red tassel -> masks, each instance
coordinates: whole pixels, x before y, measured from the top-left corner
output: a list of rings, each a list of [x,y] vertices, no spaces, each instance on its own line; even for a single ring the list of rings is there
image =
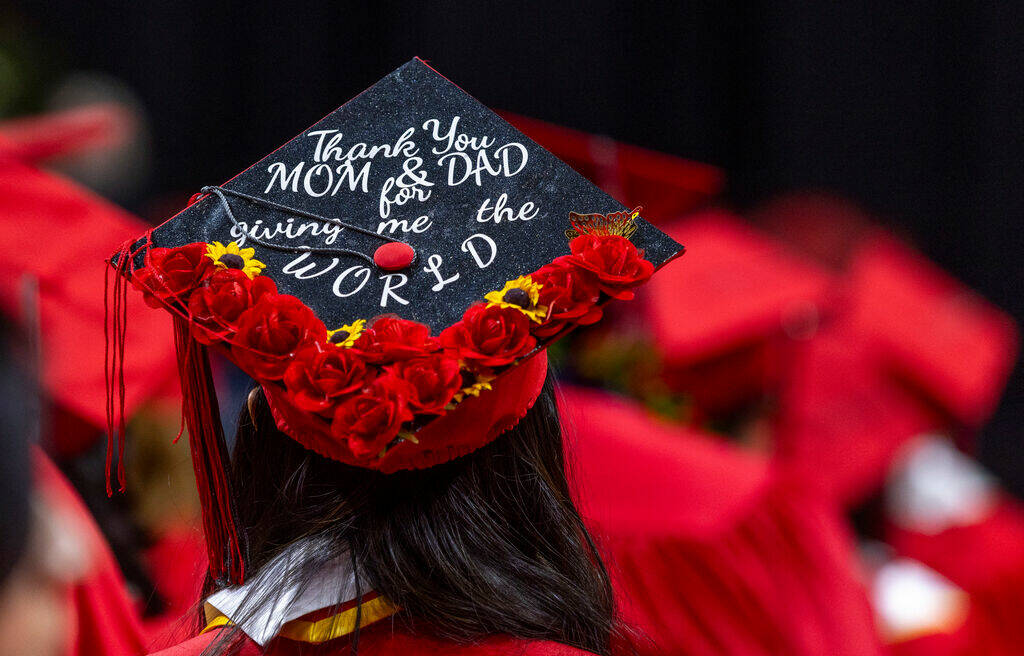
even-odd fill
[[[195,474],[202,507],[202,516],[208,551],[211,576],[222,584],[242,584],[245,574],[244,544],[237,527],[237,513],[227,476],[229,462],[207,350],[190,337],[187,317],[176,314],[174,318],[175,341],[183,400],[182,409],[183,426],[187,426]],[[134,259],[138,252],[144,252],[152,245],[148,233],[136,251],[130,241],[123,245],[106,271],[104,305],[106,409],[107,429],[106,482],[108,497],[113,494],[112,481],[115,477],[113,454],[118,453],[116,476],[119,491],[125,491],[124,453],[126,424],[124,368],[126,336],[128,283],[134,269]],[[112,293],[110,282],[111,272],[115,276]]]
[[[110,288],[111,267],[107,267],[105,274],[104,305],[105,369],[107,437],[107,448],[105,469],[107,496],[113,495],[113,452],[116,444],[118,458],[116,475],[119,491],[125,491],[124,455],[126,422],[125,413],[124,357],[126,340],[128,275],[132,255],[130,242],[126,242],[119,251],[113,273],[115,277],[112,295]]]
[[[227,475],[229,463],[207,349],[191,338],[187,318],[174,316],[174,329],[183,401],[183,417],[188,430],[194,470],[202,508],[202,516],[208,551],[211,576],[217,581],[232,585],[242,583],[245,577],[244,548],[237,526],[237,514]]]

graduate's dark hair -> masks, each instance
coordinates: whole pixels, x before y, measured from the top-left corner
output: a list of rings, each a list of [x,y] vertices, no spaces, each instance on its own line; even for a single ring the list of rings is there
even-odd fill
[[[571,498],[559,421],[550,378],[537,402],[517,426],[474,453],[434,467],[386,475],[332,461],[307,450],[277,430],[262,392],[253,404],[252,413],[243,407],[233,453],[232,476],[242,528],[249,543],[248,572],[255,572],[290,543],[313,536],[324,545],[292,575],[312,581],[324,563],[349,551],[361,589],[377,591],[402,609],[389,621],[408,622],[408,629],[463,643],[499,633],[519,638],[555,641],[600,654],[610,654],[613,636],[617,631],[612,590],[603,562]],[[215,640],[208,653],[231,653],[240,640],[237,629]],[[352,637],[353,652],[359,647],[357,634]]]

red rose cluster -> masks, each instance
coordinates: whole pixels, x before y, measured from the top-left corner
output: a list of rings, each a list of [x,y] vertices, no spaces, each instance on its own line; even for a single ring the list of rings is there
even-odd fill
[[[468,308],[460,321],[433,337],[427,325],[391,316],[380,317],[348,347],[330,343],[326,327],[305,304],[296,297],[279,293],[274,282],[264,275],[249,276],[241,270],[217,268],[206,254],[206,243],[150,249],[144,266],[134,271],[131,278],[152,306],[167,305],[189,318],[193,337],[201,343],[227,348],[236,364],[262,384],[279,386],[286,401],[321,425],[325,433],[346,444],[356,459],[375,459],[402,433],[450,409],[457,394],[483,376],[495,376],[535,349],[538,343],[572,325],[593,323],[600,318],[603,297],[633,298],[630,289],[648,280],[654,268],[628,239],[619,236],[585,234],[571,240],[569,253],[531,275],[532,281],[541,285],[537,306],[545,309],[543,322],[537,323],[518,308],[480,303]]]
[[[554,335],[568,325],[589,325],[601,319],[601,294],[620,300],[631,300],[634,295],[631,290],[647,281],[653,273],[654,267],[632,243],[629,239],[616,235],[582,234],[569,241],[570,255],[559,257],[530,277],[541,285],[539,305],[547,306],[547,320],[534,328],[534,334],[542,339]]]
[[[570,241],[570,255],[559,257],[530,276],[532,281],[541,285],[536,306],[545,308],[544,321],[538,323],[530,321],[526,315],[513,307],[477,304],[467,309],[461,321],[442,331],[440,338],[444,348],[457,353],[470,369],[495,374],[494,368],[505,367],[532,350],[539,339],[551,338],[568,326],[591,324],[600,319],[602,296],[620,299],[632,299],[632,288],[646,282],[655,268],[627,238],[616,235],[583,234]]]

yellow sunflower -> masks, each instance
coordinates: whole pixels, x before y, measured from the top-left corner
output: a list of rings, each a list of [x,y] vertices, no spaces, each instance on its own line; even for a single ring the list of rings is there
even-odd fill
[[[532,320],[539,323],[543,320],[547,312],[547,307],[537,306],[541,284],[533,282],[530,276],[521,276],[513,280],[507,281],[501,290],[488,292],[485,296],[489,306],[495,306],[513,308],[524,313]]]
[[[220,242],[216,241],[207,245],[206,255],[211,258],[216,266],[223,269],[237,269],[243,271],[250,279],[261,274],[266,265],[254,258],[255,248],[239,248],[238,243],[233,241],[225,245]]]
[[[334,330],[328,330],[328,341],[342,347],[350,347],[359,337],[365,328],[366,320],[360,319]]]
[[[453,396],[453,403],[459,403],[469,396],[478,397],[482,391],[488,390],[492,389],[491,383],[495,378],[495,376],[483,374],[478,374],[473,377],[475,382],[463,388]]]

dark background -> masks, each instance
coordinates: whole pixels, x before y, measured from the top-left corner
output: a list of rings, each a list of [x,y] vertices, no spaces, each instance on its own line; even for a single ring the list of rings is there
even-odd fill
[[[486,104],[721,166],[728,172],[727,199],[742,207],[790,189],[825,189],[852,198],[905,234],[934,261],[1019,319],[1024,319],[1022,148],[1024,91],[1021,26],[1024,3],[829,2],[581,3],[321,3],[301,8],[294,3],[106,2],[15,2],[3,15],[1,37],[33,77],[6,109],[32,111],[48,81],[69,70],[101,71],[119,78],[138,94],[152,131],[153,169],[143,184],[117,200],[155,220],[152,199],[185,197],[204,184],[221,182],[414,55],[423,57]],[[982,460],[1024,493],[1024,450],[1018,445],[1024,416],[1024,384],[1019,367],[1001,407],[981,438]]]

